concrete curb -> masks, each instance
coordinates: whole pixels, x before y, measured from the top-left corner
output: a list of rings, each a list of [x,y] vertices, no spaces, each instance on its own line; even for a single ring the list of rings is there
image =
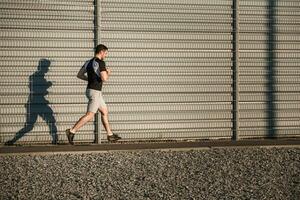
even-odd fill
[[[184,141],[168,142],[151,142],[129,143],[113,143],[93,144],[66,145],[50,145],[20,146],[0,146],[0,155],[11,154],[15,154],[48,153],[73,153],[96,152],[123,151],[150,150],[176,150],[199,149],[221,148],[240,147],[300,147],[300,139],[296,138],[294,139],[272,139],[250,140],[241,140],[237,141],[227,140],[208,140],[192,141],[188,142]]]

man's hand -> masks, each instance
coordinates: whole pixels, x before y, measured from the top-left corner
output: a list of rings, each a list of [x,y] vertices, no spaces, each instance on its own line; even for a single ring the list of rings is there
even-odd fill
[[[111,73],[111,69],[107,67],[106,70],[108,74],[109,77]]]

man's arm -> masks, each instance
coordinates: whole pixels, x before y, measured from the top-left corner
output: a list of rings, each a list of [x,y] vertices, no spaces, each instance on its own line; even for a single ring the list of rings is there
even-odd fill
[[[110,68],[106,68],[106,69],[107,70],[103,71],[100,72],[102,82],[103,81],[107,81],[109,78],[111,74],[111,69]]]
[[[82,67],[79,71],[77,75],[78,78],[82,80],[88,81],[88,77],[85,75],[86,71],[85,67]]]

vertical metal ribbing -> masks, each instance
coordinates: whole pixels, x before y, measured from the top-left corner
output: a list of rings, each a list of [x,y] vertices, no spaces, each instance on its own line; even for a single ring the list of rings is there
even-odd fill
[[[94,46],[96,47],[100,42],[100,0],[95,0],[95,4],[94,2],[95,8],[95,13],[94,24],[95,22],[94,31],[95,39]],[[101,116],[98,111],[95,116],[95,143],[100,144],[101,142]]]
[[[233,0],[233,139],[238,141],[239,137],[239,0]]]
[[[267,105],[268,133],[268,137],[272,138],[277,136],[276,135],[276,113],[275,108],[276,110],[275,101],[275,89],[276,91],[275,84],[276,61],[275,52],[276,48],[275,41],[276,30],[275,27],[276,5],[276,1],[273,1],[269,0],[268,3],[269,10],[268,11],[268,21],[269,19],[268,28],[269,28],[268,33],[268,55],[267,76],[267,92],[266,90],[267,96]]]
[[[94,44],[95,48],[100,42],[100,29],[101,13],[100,4],[100,0],[95,0],[95,4],[94,2],[95,8],[94,23],[95,25],[94,30],[95,40]]]

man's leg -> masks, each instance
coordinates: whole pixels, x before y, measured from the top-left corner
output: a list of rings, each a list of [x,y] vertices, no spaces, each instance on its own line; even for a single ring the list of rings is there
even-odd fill
[[[74,134],[83,126],[88,122],[93,119],[93,118],[95,114],[96,113],[91,112],[87,112],[86,114],[79,119],[73,127],[73,128],[70,129],[70,132]]]
[[[121,137],[120,137],[116,134],[114,134],[112,133],[108,118],[108,110],[106,106],[103,106],[99,108],[100,114],[101,112],[101,117],[102,123],[107,133],[107,137],[108,141],[109,141],[113,142],[121,139]]]
[[[99,107],[100,114],[101,112],[101,117],[102,123],[107,133],[107,135],[113,135],[113,133],[112,133],[108,118],[108,111],[107,107],[101,107],[100,109]]]
[[[74,136],[77,130],[78,130],[84,125],[88,122],[93,119],[95,113],[91,112],[88,112],[78,120],[73,127],[74,128],[68,129],[66,130],[66,134],[69,142],[72,146],[74,143],[73,141],[74,137]]]

